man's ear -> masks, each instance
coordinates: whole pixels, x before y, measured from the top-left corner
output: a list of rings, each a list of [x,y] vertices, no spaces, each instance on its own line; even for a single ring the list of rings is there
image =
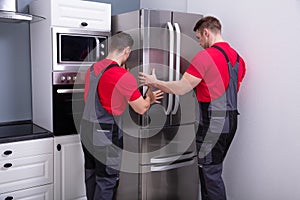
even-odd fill
[[[203,31],[203,35],[208,37],[210,32],[209,31],[207,28],[204,28]]]
[[[131,52],[131,48],[130,47],[126,47],[124,50],[124,51],[125,54],[129,54]]]

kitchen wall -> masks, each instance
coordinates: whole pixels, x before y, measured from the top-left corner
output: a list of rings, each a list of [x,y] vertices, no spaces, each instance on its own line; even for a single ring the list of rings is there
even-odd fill
[[[257,0],[247,1],[223,0],[188,0],[187,10],[193,12],[199,12],[206,15],[210,14],[222,19],[224,37],[235,47],[244,58],[247,64],[247,73],[239,95],[240,118],[238,131],[225,162],[224,177],[226,183],[229,200],[295,200],[300,198],[300,153],[300,111],[299,107],[300,97],[300,67],[298,62],[300,49],[300,0],[267,0],[263,1]]]
[[[1,95],[0,102],[0,123],[2,122],[22,120],[31,120],[31,92],[30,69],[30,52],[29,29],[29,23],[0,23],[0,91]],[[23,0],[19,2],[19,10],[24,10],[25,6],[31,0]]]
[[[32,120],[31,93],[31,80],[30,57],[30,42],[29,23],[25,22],[16,24],[10,23],[0,23],[0,91],[1,95],[0,102],[0,123],[23,120]],[[112,3],[112,14],[116,14],[138,9],[140,8],[140,0],[90,0],[106,3]],[[18,0],[18,11],[28,10],[28,4],[33,0]]]
[[[153,0],[140,0],[141,8],[157,9],[160,10],[170,10],[175,11],[186,12],[187,10],[187,0],[173,0],[169,1]]]

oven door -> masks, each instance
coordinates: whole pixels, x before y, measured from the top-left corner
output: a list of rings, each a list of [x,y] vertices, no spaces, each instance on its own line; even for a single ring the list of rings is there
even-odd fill
[[[84,85],[70,85],[53,85],[53,129],[54,135],[60,135],[77,134],[82,115],[84,108]]]

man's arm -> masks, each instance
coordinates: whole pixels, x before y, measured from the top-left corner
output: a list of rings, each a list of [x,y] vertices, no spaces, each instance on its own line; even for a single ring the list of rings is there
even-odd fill
[[[163,92],[175,94],[179,95],[183,95],[190,91],[200,83],[202,79],[196,77],[190,74],[186,73],[185,73],[179,81],[170,81],[170,82],[158,80],[156,77],[155,73],[155,69],[153,69],[152,74],[148,75],[144,73],[140,73],[139,79],[142,84],[157,88],[163,91]]]
[[[161,90],[154,91],[156,92],[151,92],[151,90],[149,89],[146,95],[146,97],[145,99],[141,96],[137,99],[133,101],[130,101],[128,102],[129,104],[133,109],[133,110],[139,114],[143,114],[149,109],[150,105],[150,104],[155,103],[159,103],[159,99],[162,99],[163,97],[163,92],[159,91]]]

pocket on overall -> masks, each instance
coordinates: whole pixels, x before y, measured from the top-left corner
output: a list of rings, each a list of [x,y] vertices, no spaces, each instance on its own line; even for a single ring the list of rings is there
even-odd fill
[[[213,160],[212,155],[212,149],[213,147],[212,143],[208,142],[203,142],[201,145],[200,149],[198,153],[198,163],[202,165],[203,164],[211,164]]]
[[[100,125],[96,123],[95,122],[93,129],[93,145],[96,146],[101,147],[105,146],[112,145],[112,133],[113,131],[111,127],[111,129],[107,129],[105,130],[101,129]]]
[[[209,131],[213,133],[220,133],[218,134],[224,133],[228,133],[229,131],[229,117],[227,116],[223,117],[225,116],[212,116],[210,119]]]
[[[82,143],[86,146],[92,146],[93,130],[93,125],[94,127],[93,123],[83,119],[81,120],[80,129],[80,138]]]
[[[111,175],[118,174],[120,170],[122,158],[122,149],[121,149],[116,146],[112,145],[113,146],[109,146],[107,150],[106,165],[106,170],[107,174]]]

